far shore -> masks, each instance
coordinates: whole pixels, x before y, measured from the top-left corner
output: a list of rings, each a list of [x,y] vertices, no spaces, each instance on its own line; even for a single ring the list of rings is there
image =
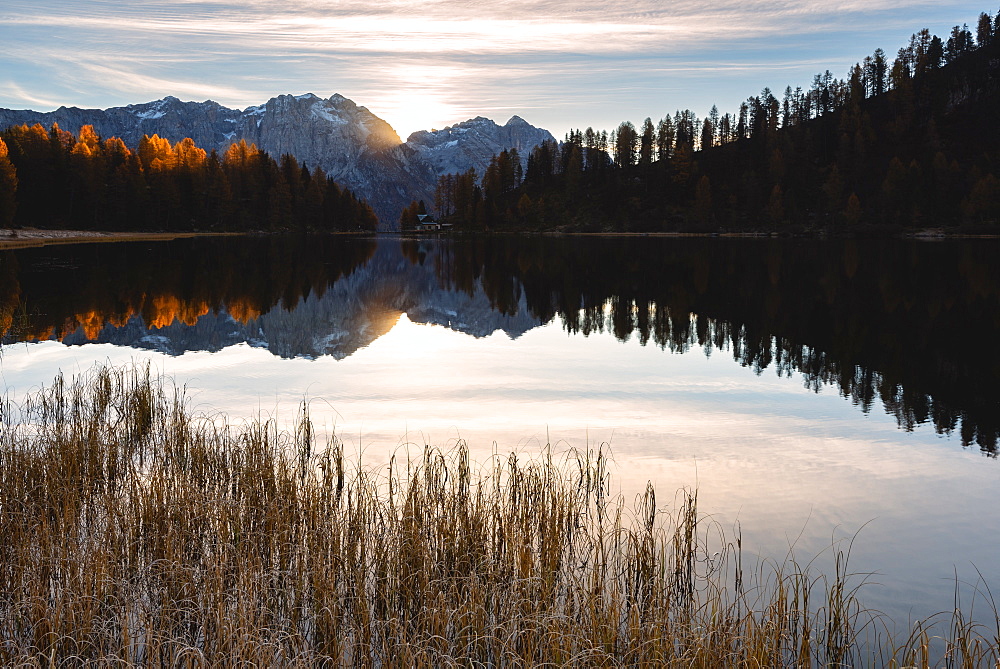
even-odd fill
[[[255,231],[227,232],[150,232],[128,231],[94,231],[26,228],[14,229],[0,228],[0,250],[4,250],[62,244],[97,243],[146,241],[168,241],[185,238],[274,234]],[[842,236],[824,231],[801,232],[792,236],[786,233],[757,231],[679,232],[656,231],[642,232],[540,230],[536,231],[506,231],[493,234],[534,236],[635,237],[701,238],[708,237],[749,238],[771,238],[787,236],[812,237],[833,237]],[[884,236],[933,240],[967,238],[996,238],[1000,235],[952,231],[945,229],[925,229],[892,234]],[[328,234],[348,236],[367,235],[408,236],[442,236],[434,233],[410,233],[397,231],[361,232],[337,232]],[[463,231],[459,235],[469,234]]]
[[[215,232],[118,232],[23,228],[21,229],[0,229],[0,249],[24,248],[58,244],[137,241],[168,241],[176,239],[203,236],[231,236],[241,233]]]

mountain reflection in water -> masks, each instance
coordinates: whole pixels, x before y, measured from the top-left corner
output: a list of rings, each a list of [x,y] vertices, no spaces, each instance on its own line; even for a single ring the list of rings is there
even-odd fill
[[[1000,351],[1000,277],[996,241],[794,240],[512,237],[424,240],[289,237],[189,239],[166,243],[95,244],[36,248],[0,252],[0,329],[5,343],[55,339],[67,344],[102,342],[179,354],[195,350],[215,351],[244,341],[283,357],[347,357],[388,332],[404,312],[413,322],[437,324],[478,337],[502,330],[513,338],[557,318],[571,335],[604,332],[672,351],[721,350],[758,373],[773,367],[782,375],[801,373],[808,387],[834,386],[864,412],[881,404],[905,430],[924,422],[995,455],[1000,427]]]

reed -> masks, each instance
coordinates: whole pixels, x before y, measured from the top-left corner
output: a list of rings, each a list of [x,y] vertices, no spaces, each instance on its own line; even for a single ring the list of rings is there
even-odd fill
[[[849,551],[837,553],[834,574],[817,574],[809,564],[760,562],[745,573],[739,533],[732,539],[698,514],[696,491],[684,490],[661,506],[651,485],[632,506],[612,494],[606,454],[602,449],[498,458],[474,467],[463,443],[446,453],[426,446],[416,459],[394,459],[387,468],[367,469],[347,458],[338,439],[318,446],[307,406],[303,403],[295,429],[281,431],[273,420],[257,419],[239,425],[191,411],[182,392],[144,367],[100,368],[69,382],[62,378],[19,402],[0,401],[0,664],[4,666],[389,666],[670,666],[684,667],[889,666],[995,666],[1000,630],[979,627],[957,613],[945,624],[922,627],[898,644],[886,635],[879,616],[862,608],[857,591],[864,581],[848,571]]]

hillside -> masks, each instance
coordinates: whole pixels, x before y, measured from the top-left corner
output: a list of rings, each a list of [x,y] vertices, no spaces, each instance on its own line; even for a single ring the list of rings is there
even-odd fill
[[[969,32],[956,28],[946,47],[926,30],[917,32],[891,65],[880,50],[850,71],[846,80],[836,80],[829,71],[816,77],[810,90],[786,88],[781,101],[767,89],[745,101],[737,113],[720,115],[717,110],[701,122],[687,109],[654,124],[649,118],[640,129],[625,121],[614,132],[572,131],[561,144],[548,143],[533,150],[523,175],[504,167],[507,156],[498,154],[493,163],[495,178],[472,184],[456,175],[439,181],[439,212],[456,225],[470,229],[508,230],[761,232],[839,230],[887,232],[932,228],[977,232],[1000,231],[1000,39],[981,33],[977,45]]]

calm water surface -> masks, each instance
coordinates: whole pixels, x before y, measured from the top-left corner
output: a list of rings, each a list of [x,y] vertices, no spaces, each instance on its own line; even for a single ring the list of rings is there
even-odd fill
[[[979,574],[1000,593],[1000,465],[995,458],[1000,427],[1000,268],[996,241],[859,241],[614,238],[452,240],[228,239],[62,246],[0,252],[0,374],[8,393],[20,398],[58,374],[86,372],[96,364],[146,361],[187,387],[193,408],[227,413],[234,421],[264,413],[290,426],[299,400],[311,399],[315,421],[371,466],[426,443],[447,448],[463,438],[481,462],[494,452],[536,454],[548,442],[559,448],[610,446],[616,462],[615,483],[628,498],[653,482],[666,509],[679,486],[697,486],[701,508],[730,533],[739,522],[745,547],[780,561],[791,547],[800,560],[820,553],[820,567],[830,564],[831,545],[855,536],[851,569],[873,573],[863,602],[892,616],[897,626],[952,606],[957,572],[968,601]]]

